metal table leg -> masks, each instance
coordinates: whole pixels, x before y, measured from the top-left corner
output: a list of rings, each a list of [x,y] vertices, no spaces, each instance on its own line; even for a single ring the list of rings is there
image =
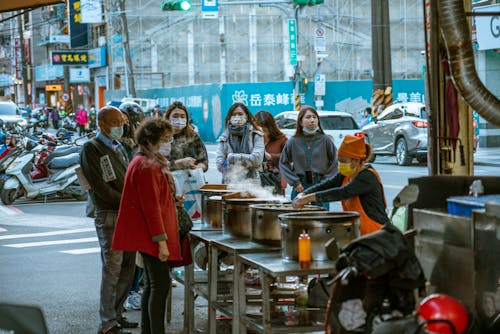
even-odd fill
[[[194,332],[195,323],[194,322],[194,294],[193,290],[194,282],[194,264],[190,264],[184,267],[184,276],[185,274],[184,280],[185,284],[184,289],[184,333],[190,334]]]
[[[211,246],[209,242],[209,247],[208,254],[209,252],[208,275],[208,328],[210,334],[216,334],[216,310],[214,304],[217,299],[218,268],[218,256],[219,252],[216,248]]]
[[[271,300],[270,299],[270,284],[272,283],[272,279],[261,270],[259,270],[262,287],[262,305],[263,321],[264,333],[269,334],[267,333],[272,333],[270,310],[271,309],[270,304]]]

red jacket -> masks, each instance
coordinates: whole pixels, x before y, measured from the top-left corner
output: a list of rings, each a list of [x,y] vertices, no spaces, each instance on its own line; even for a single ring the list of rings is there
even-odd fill
[[[160,166],[145,156],[136,156],[129,165],[125,177],[125,182],[121,199],[119,212],[115,228],[112,246],[113,250],[134,251],[140,251],[158,257],[159,251],[157,241],[166,235],[168,248],[170,253],[168,260],[173,261],[181,259],[176,209],[169,187],[167,179]]]

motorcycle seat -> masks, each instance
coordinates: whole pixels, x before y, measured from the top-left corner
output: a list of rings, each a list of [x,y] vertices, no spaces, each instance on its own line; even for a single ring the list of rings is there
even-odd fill
[[[80,161],[80,154],[75,152],[65,156],[57,157],[51,160],[46,166],[50,169],[63,169],[68,167],[79,163]]]

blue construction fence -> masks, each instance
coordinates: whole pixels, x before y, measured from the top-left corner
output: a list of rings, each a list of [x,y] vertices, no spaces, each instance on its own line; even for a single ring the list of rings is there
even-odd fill
[[[294,110],[293,95],[293,81],[281,82],[237,83],[195,85],[167,88],[159,88],[137,91],[137,98],[156,99],[161,108],[166,109],[173,101],[181,101],[188,109],[193,122],[198,128],[201,137],[204,142],[215,142],[222,132],[224,127],[223,123],[229,108],[234,102],[241,102],[248,106],[252,113],[262,110],[268,111],[274,115],[284,111]],[[365,107],[370,105],[372,90],[372,83],[369,79],[365,81],[326,81],[326,95],[322,97],[324,106],[317,109],[344,111],[352,114],[355,119],[359,120]],[[393,80],[393,98],[402,102],[424,102],[424,80]],[[307,91],[301,94],[301,104],[315,105],[314,84],[310,83]],[[126,95],[124,90],[109,90],[105,92],[105,101],[120,100]]]

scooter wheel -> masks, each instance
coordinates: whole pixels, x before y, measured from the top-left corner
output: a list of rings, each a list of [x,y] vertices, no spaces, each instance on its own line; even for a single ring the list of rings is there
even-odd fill
[[[13,204],[16,199],[16,189],[3,189],[0,193],[0,197],[2,202],[6,205],[10,205]]]

